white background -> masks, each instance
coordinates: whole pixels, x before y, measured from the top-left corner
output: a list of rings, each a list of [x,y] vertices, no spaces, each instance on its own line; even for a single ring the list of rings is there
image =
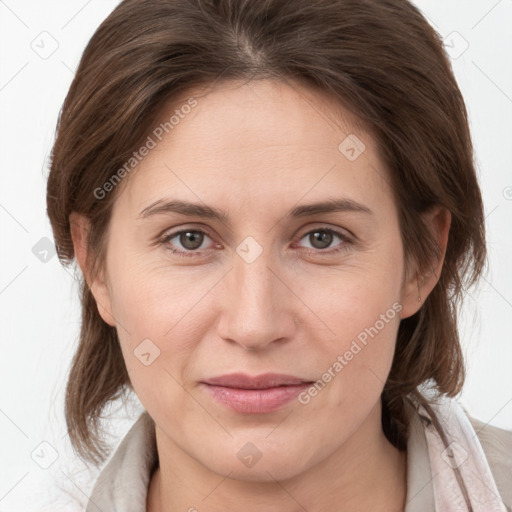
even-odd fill
[[[61,267],[56,255],[43,263],[32,251],[43,237],[54,240],[46,213],[45,192],[48,156],[54,137],[57,116],[82,52],[96,28],[119,2],[113,0],[31,1],[0,0],[0,134],[1,154],[0,220],[1,238],[0,292],[1,324],[0,447],[1,451],[0,510],[4,512],[35,509],[36,500],[27,498],[35,487],[47,486],[53,475],[60,476],[64,486],[79,494],[88,492],[89,477],[78,473],[78,464],[68,446],[63,416],[63,396],[65,381],[79,330],[79,309],[73,270]],[[461,401],[473,416],[497,426],[512,429],[512,345],[508,322],[512,315],[512,230],[512,0],[424,0],[416,2],[444,39],[452,57],[454,71],[468,106],[486,212],[490,269],[479,287],[468,296],[460,326],[467,362],[468,375]],[[117,436],[124,432],[139,410],[136,403],[132,411],[118,414]],[[52,55],[41,58],[34,49],[43,37],[46,51],[56,47]],[[44,464],[58,458],[48,471],[36,464],[38,453]]]

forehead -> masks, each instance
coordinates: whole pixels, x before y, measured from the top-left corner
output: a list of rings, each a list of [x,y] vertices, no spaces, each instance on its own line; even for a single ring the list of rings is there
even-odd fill
[[[389,193],[387,173],[378,154],[376,142],[357,117],[325,93],[293,83],[261,80],[247,83],[230,82],[189,90],[162,110],[149,135],[154,143],[148,153],[137,165],[122,195],[133,212],[167,195],[195,200],[229,201],[236,208],[236,198],[246,207],[258,200],[259,206],[298,201],[306,195],[311,199],[345,195],[355,200],[379,201],[377,194]]]
[[[264,79],[247,82],[229,81],[214,85],[193,89],[173,100],[163,112],[156,124],[167,122],[174,112],[189,110],[186,106],[192,97],[198,104],[178,119],[174,116],[175,125],[172,130],[176,144],[189,139],[212,143],[212,148],[233,147],[253,151],[261,149],[278,151],[280,147],[300,145],[306,149],[313,149],[319,152],[337,147],[340,136],[356,132],[367,140],[370,145],[374,143],[362,121],[324,91],[305,86],[293,81],[281,81]],[[172,137],[168,137],[167,143],[172,146]],[[176,135],[179,131],[179,141]]]

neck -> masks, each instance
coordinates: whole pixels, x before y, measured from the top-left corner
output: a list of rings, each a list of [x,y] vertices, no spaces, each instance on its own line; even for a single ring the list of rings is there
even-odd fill
[[[188,456],[157,427],[156,435],[160,464],[152,476],[148,493],[147,512],[202,511],[214,511],[232,509],[249,509],[254,512],[297,512],[305,510],[334,510],[355,512],[380,509],[400,511],[404,509],[406,498],[406,453],[398,450],[386,439],[381,426],[381,409],[379,401],[364,423],[339,449],[322,462],[304,472],[286,480],[265,482],[234,480],[212,472]]]

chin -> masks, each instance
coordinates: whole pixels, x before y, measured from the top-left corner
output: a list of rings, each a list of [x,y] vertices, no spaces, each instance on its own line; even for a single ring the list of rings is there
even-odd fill
[[[220,475],[225,476],[229,474],[229,479],[249,482],[272,483],[276,481],[284,481],[293,478],[302,472],[304,468],[298,468],[296,463],[290,461],[289,463],[276,460],[267,460],[265,464],[260,460],[257,465],[251,468],[243,467],[243,464],[227,465],[222,465],[218,469],[221,471],[215,471]],[[217,468],[209,468],[214,471]]]
[[[272,482],[290,479],[302,473],[314,465],[316,461],[312,458],[315,454],[306,449],[302,450],[297,448],[297,444],[290,441],[294,449],[288,450],[282,443],[278,446],[264,446],[263,440],[259,444],[260,448],[256,448],[257,440],[254,444],[249,442],[236,442],[235,456],[226,456],[226,451],[213,453],[210,460],[198,461],[220,476],[225,476],[229,474],[229,478],[234,480],[258,482]],[[317,452],[315,456],[321,458]]]

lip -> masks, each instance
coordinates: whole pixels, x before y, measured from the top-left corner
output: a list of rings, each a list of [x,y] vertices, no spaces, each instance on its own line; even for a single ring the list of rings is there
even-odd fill
[[[313,382],[297,377],[283,374],[269,373],[253,376],[241,373],[235,373],[211,378],[201,382],[212,397],[222,404],[239,413],[252,414],[262,414],[276,411],[295,398]]]

